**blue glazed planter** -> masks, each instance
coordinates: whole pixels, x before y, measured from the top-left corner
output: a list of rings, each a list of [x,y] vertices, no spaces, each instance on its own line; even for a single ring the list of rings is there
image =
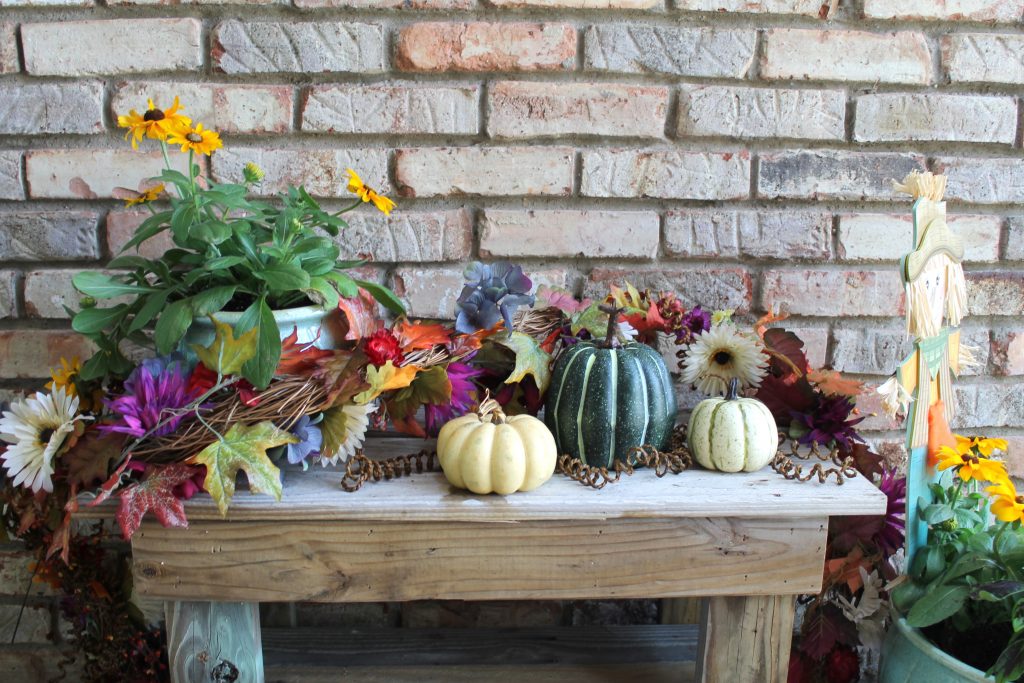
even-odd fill
[[[950,656],[931,643],[919,630],[909,625],[904,618],[894,614],[894,619],[882,647],[879,675],[879,683],[991,683],[995,680],[984,673]]]
[[[334,347],[335,334],[340,338],[339,330],[340,318],[336,310],[328,313],[322,308],[315,306],[302,307],[273,311],[273,315],[279,329],[281,339],[285,338],[297,328],[297,343],[306,344],[314,341],[317,348],[328,349]],[[181,347],[188,349],[191,344],[207,345],[214,340],[214,327],[209,318],[196,318],[186,333]],[[242,314],[238,312],[227,312],[223,311],[213,315],[217,320],[235,327]]]

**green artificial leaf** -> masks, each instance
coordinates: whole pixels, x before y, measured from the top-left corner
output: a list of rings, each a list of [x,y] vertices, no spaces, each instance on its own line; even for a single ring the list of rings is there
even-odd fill
[[[252,426],[236,423],[219,439],[188,460],[189,464],[204,465],[207,469],[204,487],[216,503],[222,516],[226,516],[229,505],[235,491],[235,480],[240,469],[246,473],[250,489],[254,492],[270,494],[280,501],[282,493],[280,472],[266,454],[267,449],[298,441],[297,437],[279,429],[271,422],[265,421]]]
[[[935,525],[940,524],[948,520],[953,519],[954,515],[954,510],[947,505],[941,504],[932,504],[925,507],[921,513],[921,518],[930,525]]]
[[[133,255],[129,254],[116,257],[107,263],[106,268],[118,270],[122,269],[127,270],[134,270],[138,269],[149,270],[152,268],[152,261],[137,255]]]
[[[405,315],[406,312],[404,306],[394,293],[388,288],[376,283],[362,280],[354,280],[357,286],[361,287],[371,294],[379,303],[396,315]],[[341,296],[346,296],[344,292]]]
[[[337,291],[329,281],[323,277],[310,277],[310,287],[304,291],[314,302],[320,304],[324,309],[331,310],[337,308],[339,301],[339,295]]]
[[[182,299],[174,302],[167,306],[159,317],[155,326],[154,335],[158,353],[166,355],[173,351],[191,324],[193,317],[189,299]]]
[[[409,386],[415,378],[419,370],[414,364],[401,367],[396,367],[390,359],[382,366],[369,365],[366,370],[366,383],[370,386],[354,397],[355,403],[362,405],[367,404],[374,400],[386,391],[401,389]]]
[[[280,292],[287,291],[303,290],[309,287],[310,275],[298,265],[282,263],[266,266],[263,270],[254,271],[255,276],[265,281],[272,290]],[[264,253],[272,253],[268,248],[263,248]]]
[[[349,299],[356,298],[359,294],[359,288],[354,279],[349,275],[335,271],[333,271],[322,276],[333,283],[341,297]]]
[[[542,349],[533,337],[517,331],[512,331],[507,337],[494,340],[499,344],[509,349],[515,353],[515,367],[504,383],[509,384],[521,382],[527,374],[533,375],[535,383],[542,394],[546,391],[551,379],[551,373],[550,369],[551,355]]]
[[[259,389],[265,388],[271,381],[281,356],[281,343],[279,329],[264,296],[250,306],[241,316],[235,330],[238,334],[243,334],[253,329],[257,330],[256,355],[243,365],[243,376]]]
[[[322,458],[330,459],[337,455],[348,437],[350,428],[360,429],[360,422],[367,419],[367,411],[373,409],[368,406],[347,404],[333,406],[322,413],[322,419],[319,426],[323,436],[321,451]]]
[[[146,296],[143,305],[134,316],[128,329],[128,333],[136,332],[142,329],[154,319],[163,309],[169,296],[173,290],[169,289],[165,289],[153,293]]]
[[[191,298],[193,312],[195,316],[204,316],[213,314],[222,310],[234,296],[237,290],[237,285],[224,285],[211,288],[197,294]]]
[[[585,328],[595,340],[606,337],[608,326],[608,314],[601,311],[599,307],[601,304],[594,302],[584,309],[584,310],[573,315],[570,320],[571,330],[573,335],[577,335]]]
[[[242,256],[236,255],[230,255],[212,258],[203,263],[203,268],[208,271],[215,271],[226,270],[232,267],[245,263],[246,259]]]
[[[129,307],[125,303],[109,308],[90,308],[84,309],[75,314],[72,320],[72,328],[79,333],[87,335],[101,332],[117,324],[126,314]]]
[[[136,230],[133,236],[122,248],[119,253],[123,253],[132,247],[136,247],[143,242],[158,234],[167,228],[167,224],[172,215],[172,211],[163,211],[155,214],[146,219]]]
[[[77,290],[86,295],[99,299],[108,299],[120,296],[142,294],[157,291],[152,287],[145,286],[123,282],[110,276],[97,272],[79,272],[72,279],[73,284]]]
[[[913,606],[907,615],[908,623],[914,627],[923,628],[940,622],[952,616],[962,608],[970,593],[970,588],[963,585],[941,585],[929,587]]]
[[[210,319],[213,323],[215,328],[215,337],[212,343],[205,348],[195,343],[192,348],[203,365],[221,375],[233,375],[239,373],[245,363],[255,356],[256,352],[258,330],[253,328],[236,339],[230,325],[218,321],[211,314]]]
[[[398,390],[393,397],[387,402],[388,414],[397,421],[402,421],[415,414],[419,407],[426,404],[447,405],[451,399],[452,386],[447,374],[446,368],[442,366],[434,366],[418,373],[409,386]]]

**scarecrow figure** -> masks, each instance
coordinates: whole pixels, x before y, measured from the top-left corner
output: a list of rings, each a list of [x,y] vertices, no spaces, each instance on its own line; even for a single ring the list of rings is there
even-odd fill
[[[950,230],[946,222],[946,206],[942,199],[946,184],[945,176],[914,172],[893,186],[913,197],[913,250],[901,258],[900,268],[906,294],[906,332],[914,338],[914,350],[900,365],[892,377],[879,388],[885,410],[893,417],[899,412],[907,413],[908,486],[907,559],[911,558],[917,546],[926,541],[927,525],[918,519],[918,500],[923,497],[927,503],[930,496],[928,485],[936,479],[936,456],[941,445],[957,446],[949,425],[955,414],[956,402],[952,386],[953,375],[975,363],[973,351],[961,342],[958,327],[966,309],[966,285],[962,267],[963,245],[961,239]]]

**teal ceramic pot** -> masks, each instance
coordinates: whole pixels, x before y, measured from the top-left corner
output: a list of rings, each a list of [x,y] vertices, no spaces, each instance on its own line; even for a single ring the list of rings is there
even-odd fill
[[[904,618],[894,614],[894,619],[882,647],[879,675],[879,683],[993,683],[993,678],[947,654],[934,645],[917,629],[910,626]]]
[[[315,346],[322,349],[333,348],[335,339],[340,339],[342,335],[340,311],[335,310],[328,312],[316,305],[272,311],[279,330],[281,339],[287,338],[297,327],[297,343],[308,344],[315,341]],[[215,332],[210,317],[196,318],[184,337],[182,345],[183,349],[190,349],[192,344],[208,345],[213,341]],[[222,311],[213,315],[220,322],[228,324],[234,328],[243,313]]]

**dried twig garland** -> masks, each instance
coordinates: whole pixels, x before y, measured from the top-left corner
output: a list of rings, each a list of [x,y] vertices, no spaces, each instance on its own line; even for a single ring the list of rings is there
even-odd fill
[[[341,482],[342,489],[348,492],[357,491],[363,484],[372,479],[374,481],[389,480],[412,474],[413,470],[419,473],[436,471],[438,462],[436,451],[424,449],[414,454],[409,454],[378,461],[370,459],[360,450],[350,458],[346,464],[345,473]]]
[[[837,485],[842,485],[845,480],[857,476],[857,470],[851,457],[841,458],[837,448],[833,448],[826,454],[822,453],[817,443],[812,443],[808,454],[800,454],[798,442],[790,441],[790,454],[785,454],[780,450],[770,464],[773,470],[788,480],[796,480],[802,482],[807,482],[817,476],[819,483],[825,483],[829,476],[834,476]],[[806,471],[797,461],[807,461],[815,458],[821,462],[816,462]],[[826,464],[833,466],[826,468]]]

